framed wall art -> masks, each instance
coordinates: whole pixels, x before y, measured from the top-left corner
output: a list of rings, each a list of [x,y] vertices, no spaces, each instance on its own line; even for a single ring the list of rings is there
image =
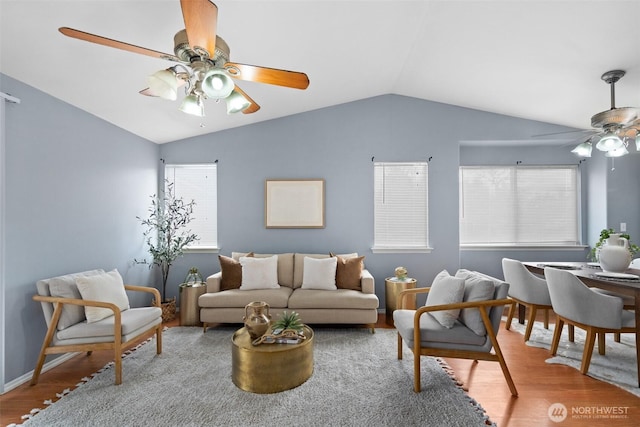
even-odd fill
[[[266,179],[265,184],[265,228],[325,228],[325,181],[321,179],[302,179],[298,180],[284,179]]]

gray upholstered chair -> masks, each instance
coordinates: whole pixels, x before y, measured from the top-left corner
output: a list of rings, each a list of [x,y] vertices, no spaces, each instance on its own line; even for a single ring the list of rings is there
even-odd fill
[[[551,354],[556,355],[564,323],[586,330],[586,335],[581,366],[581,373],[586,374],[588,371],[595,341],[598,336],[598,349],[600,354],[605,354],[605,333],[637,333],[635,325],[635,313],[623,309],[623,302],[621,298],[602,294],[591,289],[570,272],[552,268],[546,266],[545,273],[553,308],[556,314],[556,322],[551,349]],[[638,361],[638,379],[640,384],[640,361]]]
[[[520,261],[503,257],[502,262],[503,274],[506,282],[510,284],[509,291],[509,297],[519,304],[527,308],[528,310],[527,324],[524,337],[524,341],[528,341],[530,337],[533,326],[538,310],[544,310],[544,327],[548,330],[549,316],[549,311],[552,307],[546,281],[530,272]],[[514,306],[512,304],[505,327],[508,331],[515,313]]]
[[[117,270],[107,273],[102,270],[94,270],[41,280],[36,283],[37,293],[32,299],[41,303],[46,323],[48,327],[30,385],[36,385],[45,360],[46,355],[86,351],[89,356],[93,350],[110,350],[114,352],[115,372],[115,384],[122,384],[122,351],[137,339],[155,333],[156,337],[157,355],[162,352],[162,310],[160,306],[160,295],[157,289],[139,286],[124,285]],[[155,303],[154,307],[129,308],[125,290],[152,293]],[[113,299],[111,295],[103,298],[99,294],[105,291],[96,290],[96,285],[105,285],[101,289],[114,289],[118,294],[119,300],[115,302],[105,302]],[[99,295],[91,299],[84,299],[78,287],[78,279],[82,290],[86,290],[85,295]],[[85,316],[87,306],[92,311]]]
[[[393,314],[394,322],[398,332],[397,349],[398,359],[402,359],[403,340],[414,354],[414,392],[420,392],[420,356],[443,357],[491,361],[495,361],[499,363],[512,395],[517,397],[517,391],[505,361],[496,337],[505,305],[513,303],[507,297],[509,284],[479,273],[460,269],[454,277],[464,279],[464,295],[462,302],[438,305],[429,305],[429,296],[426,305],[417,309],[404,309],[409,302],[408,296],[423,293],[428,293],[435,288],[435,280],[431,287],[404,290],[399,294],[398,308]],[[460,310],[459,317],[453,320],[450,328],[442,325],[435,316],[439,312],[446,312],[452,310]],[[490,282],[490,291],[483,296],[474,291],[474,285]]]

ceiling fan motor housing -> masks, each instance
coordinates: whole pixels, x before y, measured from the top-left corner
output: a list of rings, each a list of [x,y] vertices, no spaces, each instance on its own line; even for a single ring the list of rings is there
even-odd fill
[[[598,113],[591,117],[591,125],[596,128],[615,127],[619,127],[624,126],[632,122],[640,115],[640,111],[638,108],[630,107],[620,107]]]
[[[186,31],[184,29],[175,34],[174,39],[174,52],[177,57],[186,63],[190,63],[196,60],[207,59],[213,62],[215,66],[221,68],[225,63],[229,61],[230,55],[230,49],[228,45],[220,36],[216,36],[216,45],[213,57],[206,55],[206,59],[202,57],[204,56],[193,50],[189,44]]]

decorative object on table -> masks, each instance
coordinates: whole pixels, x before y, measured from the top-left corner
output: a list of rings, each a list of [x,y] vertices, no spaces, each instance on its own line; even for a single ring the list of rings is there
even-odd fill
[[[404,281],[407,277],[408,272],[407,271],[405,267],[399,266],[400,267],[396,267],[394,271],[396,279],[402,281]]]
[[[191,267],[182,285],[189,286],[199,285],[203,283],[203,278],[196,267]]]
[[[639,252],[640,252],[640,247],[632,242],[629,234],[616,232],[612,227],[607,229],[603,229],[600,233],[600,237],[598,241],[592,248],[589,253],[589,259],[595,263],[599,262],[599,252],[601,247],[605,244],[607,239],[613,234],[619,234],[619,236],[624,238],[628,240],[629,244],[629,250],[632,256]]]
[[[255,301],[245,305],[245,315],[243,318],[244,324],[252,340],[254,340],[265,334],[269,328],[271,321],[271,316],[269,310],[269,304],[262,301]]]
[[[304,325],[301,320],[298,313],[294,311],[289,312],[285,311],[279,316],[281,317],[272,324],[272,329],[274,333],[279,331],[282,332],[288,330],[292,330],[299,333],[303,331]]]
[[[298,331],[291,329],[287,329],[283,330],[277,329],[270,333],[266,333],[260,337],[252,341],[252,345],[256,346],[262,344],[299,344],[307,338],[302,331]]]
[[[149,210],[149,215],[146,219],[136,218],[147,228],[143,234],[152,258],[151,263],[145,259],[141,261],[133,260],[138,263],[148,264],[150,269],[155,265],[161,268],[162,276],[162,291],[163,321],[169,321],[175,318],[175,297],[168,300],[166,294],[166,287],[171,265],[178,257],[182,256],[185,247],[198,240],[198,236],[192,233],[188,226],[191,221],[195,201],[185,202],[182,198],[176,197],[172,182],[165,180],[165,188],[162,195],[151,195],[152,202]]]
[[[630,238],[628,234],[617,233],[612,229],[603,229],[600,235],[600,239],[591,251],[597,256],[597,259],[603,271],[614,272],[623,272],[627,270],[631,261],[633,254],[637,252],[640,248],[630,242]]]

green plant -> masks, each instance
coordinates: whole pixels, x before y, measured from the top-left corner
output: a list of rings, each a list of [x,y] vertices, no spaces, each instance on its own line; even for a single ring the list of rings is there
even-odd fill
[[[636,245],[631,242],[630,235],[626,233],[620,233],[616,232],[613,228],[607,228],[609,229],[604,229],[600,232],[600,236],[599,240],[592,248],[589,253],[589,258],[593,261],[598,261],[597,257],[597,253],[599,249],[603,246],[604,242],[613,234],[620,234],[620,236],[628,240],[629,244],[629,250],[633,257],[633,255],[640,251],[640,246]]]
[[[156,265],[162,270],[162,300],[166,303],[166,287],[171,265],[179,257],[183,255],[184,248],[198,239],[197,235],[193,234],[187,226],[192,220],[193,209],[196,204],[193,200],[187,203],[175,196],[173,184],[167,180],[164,191],[161,196],[154,195],[150,196],[152,200],[148,217],[144,219],[137,217],[147,229],[143,234],[152,258],[151,262],[144,260],[135,262],[146,264],[151,268]]]
[[[279,319],[272,323],[272,330],[282,329],[283,330],[290,329],[299,332],[303,331],[303,324],[299,317],[298,313],[294,311],[290,312],[285,311],[281,314]]]

